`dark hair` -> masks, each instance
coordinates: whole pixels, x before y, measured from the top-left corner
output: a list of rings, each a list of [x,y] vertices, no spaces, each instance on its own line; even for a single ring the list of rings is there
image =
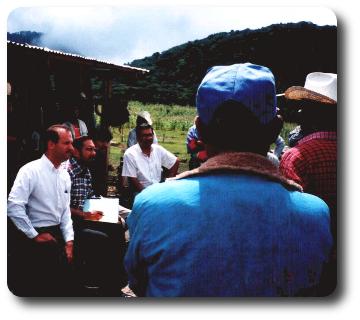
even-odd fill
[[[73,147],[79,151],[81,151],[81,150],[83,147],[85,141],[91,140],[93,139],[89,136],[80,136],[82,137],[76,138],[73,142]]]
[[[276,118],[267,125],[263,125],[253,113],[241,103],[233,100],[229,100],[221,104],[214,113],[213,117],[208,125],[201,124],[201,134],[204,142],[213,146],[220,150],[262,153],[269,148],[270,144],[274,142],[282,127],[282,122]]]
[[[57,144],[60,138],[59,135],[58,131],[59,129],[63,129],[71,133],[71,130],[67,126],[59,124],[56,124],[51,126],[45,131],[44,136],[44,150],[47,151],[48,142],[50,141],[56,144]]]
[[[95,129],[93,134],[92,137],[94,141],[101,141],[110,142],[113,138],[113,136],[110,129],[107,127],[99,127]]]
[[[139,126],[143,124],[148,124],[147,120],[140,116],[137,116],[136,121],[136,126]]]
[[[318,131],[337,131],[337,104],[332,105],[320,103],[318,103],[311,101],[302,101],[300,108],[301,112],[298,113],[298,117],[297,121],[305,132]]]
[[[151,129],[152,133],[154,132],[152,126],[150,125],[146,122],[147,123],[143,123],[137,126],[136,127],[136,133],[137,139],[140,135],[141,131],[147,129]]]

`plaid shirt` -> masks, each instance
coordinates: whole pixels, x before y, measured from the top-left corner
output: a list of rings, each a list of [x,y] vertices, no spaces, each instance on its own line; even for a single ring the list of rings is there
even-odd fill
[[[285,152],[281,160],[280,166],[280,170],[286,178],[293,180],[302,186],[305,192],[317,195],[324,200],[331,208],[336,202],[336,180],[337,158],[337,151],[336,132],[327,132],[323,131],[310,134],[301,139],[296,146]]]
[[[82,167],[73,156],[69,162],[68,172],[70,176],[72,185],[71,186],[71,198],[70,207],[82,210],[84,205],[85,199],[90,198],[93,194],[92,185],[91,181],[92,181],[91,173],[87,167]]]

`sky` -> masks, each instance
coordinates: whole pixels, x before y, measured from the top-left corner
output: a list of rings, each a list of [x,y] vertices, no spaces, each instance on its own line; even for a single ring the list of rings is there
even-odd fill
[[[73,52],[86,56],[119,64],[129,63],[135,59],[141,59],[154,53],[163,51],[186,42],[204,38],[211,34],[221,32],[228,32],[232,30],[255,29],[277,23],[309,21],[319,25],[337,25],[335,14],[329,9],[322,7],[313,8],[310,10],[306,7],[266,7],[208,6],[204,5],[198,6],[131,6],[126,6],[77,6],[49,7],[45,6],[33,7],[19,7],[10,12],[7,22],[7,31],[12,33],[25,30],[45,33],[41,45],[51,48],[55,45],[68,48]]]

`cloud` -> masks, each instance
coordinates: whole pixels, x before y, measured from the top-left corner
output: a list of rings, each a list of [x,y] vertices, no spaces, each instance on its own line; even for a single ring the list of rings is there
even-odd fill
[[[194,6],[190,7],[180,6],[153,7],[149,6],[127,6],[111,7],[101,6],[87,7],[65,7],[32,7],[15,9],[8,17],[8,32],[14,32],[24,30],[42,32],[46,35],[42,39],[44,46],[62,48],[67,48],[82,55],[119,63],[124,63],[150,55],[156,52],[160,52],[185,42],[203,38],[213,33],[250,28],[257,28],[279,22],[300,21],[306,20],[321,24],[336,24],[336,19],[333,13],[326,9],[314,10],[298,9],[287,9],[286,13],[278,8],[261,8]],[[320,18],[326,18],[323,23]]]

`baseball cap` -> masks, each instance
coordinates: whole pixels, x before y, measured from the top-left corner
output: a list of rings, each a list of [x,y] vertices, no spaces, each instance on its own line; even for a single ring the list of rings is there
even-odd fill
[[[249,63],[235,64],[227,66],[215,66],[209,69],[201,83],[197,91],[196,100],[196,104],[198,115],[205,125],[209,124],[217,108],[223,103],[231,100],[239,102],[253,113],[262,124],[267,124],[276,116],[277,102],[276,97],[275,80],[271,71],[266,67]]]

